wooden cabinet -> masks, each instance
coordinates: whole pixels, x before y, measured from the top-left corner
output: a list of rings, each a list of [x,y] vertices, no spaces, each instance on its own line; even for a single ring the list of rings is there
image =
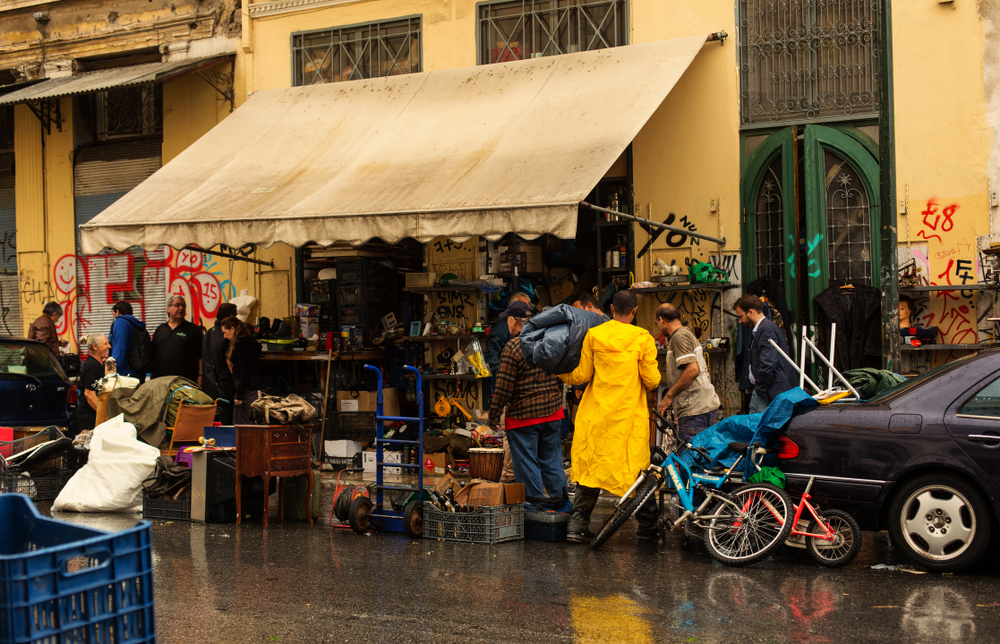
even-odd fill
[[[236,486],[237,524],[241,524],[242,514],[241,477],[262,476],[264,485],[264,527],[268,522],[269,500],[268,493],[270,478],[307,475],[309,480],[307,495],[307,520],[312,524],[312,516],[308,509],[308,500],[311,496],[314,483],[314,476],[310,466],[310,450],[311,426],[259,425],[236,425]],[[279,482],[279,513],[283,520],[284,508],[284,480]]]

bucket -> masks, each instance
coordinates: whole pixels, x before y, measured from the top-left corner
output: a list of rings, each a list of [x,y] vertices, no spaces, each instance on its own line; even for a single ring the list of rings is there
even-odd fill
[[[469,448],[470,460],[470,472],[472,477],[495,482],[499,482],[503,468],[504,452],[503,448]]]

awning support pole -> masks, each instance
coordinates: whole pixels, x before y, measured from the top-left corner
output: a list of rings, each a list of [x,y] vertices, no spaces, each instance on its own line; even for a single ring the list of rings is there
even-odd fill
[[[39,120],[46,131],[46,135],[51,135],[51,125],[54,123],[57,127],[57,131],[62,132],[62,125],[63,121],[60,104],[58,99],[53,101],[47,100],[25,103],[31,111]]]
[[[274,267],[273,261],[267,261],[244,257],[238,254],[209,250],[194,246],[186,246],[185,249],[197,252],[244,262],[266,266],[272,268]]]
[[[690,237],[702,239],[724,246],[726,242],[724,238],[716,238],[682,228],[675,227],[662,223],[601,207],[591,204],[585,201],[582,201],[578,204],[583,207],[610,214],[629,220],[670,231],[680,233]]]

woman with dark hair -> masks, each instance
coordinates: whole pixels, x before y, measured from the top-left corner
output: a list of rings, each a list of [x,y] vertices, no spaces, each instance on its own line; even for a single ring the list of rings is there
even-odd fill
[[[235,389],[233,416],[234,425],[250,424],[250,406],[258,397],[262,383],[258,370],[261,348],[260,342],[252,338],[245,324],[235,317],[229,317],[221,322],[222,332],[229,345],[226,357],[233,378]]]

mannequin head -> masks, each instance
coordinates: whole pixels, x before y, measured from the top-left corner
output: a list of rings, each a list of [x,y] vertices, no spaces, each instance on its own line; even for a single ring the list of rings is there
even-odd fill
[[[911,315],[913,311],[913,304],[910,298],[903,296],[899,298],[899,312],[900,328],[908,328],[915,325],[911,321]]]

